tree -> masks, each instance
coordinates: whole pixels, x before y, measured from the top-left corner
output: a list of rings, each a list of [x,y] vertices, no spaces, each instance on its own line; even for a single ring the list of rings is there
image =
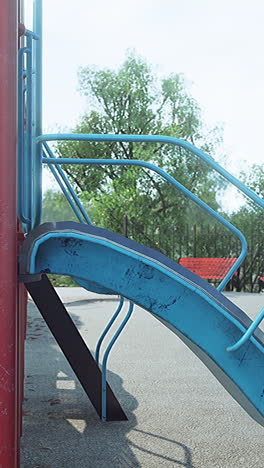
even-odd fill
[[[58,192],[54,190],[48,189],[44,194],[42,208],[42,222],[58,221],[62,221],[71,220],[75,221],[77,220],[74,214],[63,193]]]
[[[109,70],[100,70],[90,67],[82,69],[80,73],[80,90],[87,97],[91,110],[81,120],[73,132],[80,133],[147,134],[169,135],[186,140],[197,145],[208,153],[213,153],[220,139],[219,129],[206,133],[202,122],[198,103],[189,95],[184,78],[181,74],[175,74],[160,80],[155,76],[151,67],[142,59],[131,52],[124,63],[117,71]],[[122,234],[124,216],[134,226],[137,240],[157,248],[166,253],[166,248],[147,235],[148,228],[154,229],[162,224],[165,230],[179,229],[191,214],[196,217],[196,210],[177,190],[151,171],[142,168],[110,166],[63,166],[78,193],[86,202],[92,203],[94,210],[93,222]],[[115,143],[59,142],[56,150],[59,157],[131,159],[141,159],[154,163],[169,173],[194,193],[217,210],[216,193],[221,184],[209,167],[183,149],[167,145],[139,143]]]
[[[258,278],[264,270],[264,221],[263,210],[251,201],[241,207],[235,212],[231,214],[230,221],[242,232],[243,232],[248,242],[249,250],[249,254],[243,265],[241,279],[241,288],[246,286],[251,292],[257,290]],[[246,185],[261,197],[264,197],[264,164],[255,164],[246,172],[241,172],[240,177]]]
[[[249,169],[247,172],[243,171],[241,172],[240,176],[244,183],[249,187],[258,195],[263,198],[264,194],[264,164],[253,164]]]

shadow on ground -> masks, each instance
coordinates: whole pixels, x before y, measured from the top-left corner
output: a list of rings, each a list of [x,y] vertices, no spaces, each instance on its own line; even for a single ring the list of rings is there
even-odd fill
[[[174,440],[166,438],[137,427],[137,419],[134,412],[138,406],[137,399],[125,389],[123,380],[120,376],[110,371],[108,373],[108,381],[127,415],[129,421],[101,423],[95,411],[75,377],[68,363],[61,352],[43,320],[34,305],[30,302],[28,310],[28,327],[26,351],[26,363],[24,417],[22,444],[22,460],[21,467],[26,468],[92,468],[147,467],[170,466],[192,468],[198,468],[193,465],[191,452],[187,446]],[[78,316],[70,313],[78,329],[83,325]],[[166,453],[166,445],[169,449]]]

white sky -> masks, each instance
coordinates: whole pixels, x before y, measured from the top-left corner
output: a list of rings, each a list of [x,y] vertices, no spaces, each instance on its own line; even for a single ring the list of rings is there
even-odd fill
[[[210,127],[219,123],[224,125],[224,151],[229,157],[228,167],[235,175],[243,165],[242,161],[264,163],[263,149],[264,65],[263,45],[264,41],[264,0],[99,0],[95,1],[79,0],[43,0],[44,8],[44,131],[54,132],[59,128],[63,130],[71,128],[86,109],[85,98],[79,96],[77,75],[78,67],[94,64],[103,67],[117,67],[123,62],[127,48],[133,48],[149,62],[154,65],[158,74],[165,75],[181,71],[192,84],[191,92],[202,108],[204,120]],[[27,12],[32,0],[26,0]]]

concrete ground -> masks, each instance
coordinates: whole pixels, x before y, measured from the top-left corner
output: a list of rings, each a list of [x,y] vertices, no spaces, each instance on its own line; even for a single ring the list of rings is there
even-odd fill
[[[145,311],[137,307],[130,321],[110,354],[108,380],[129,418],[128,422],[101,423],[98,417],[36,308],[30,300],[28,315],[28,328],[26,348],[25,394],[21,468],[125,468],[134,467],[155,468],[159,467],[212,468],[263,468],[264,429],[251,419],[227,393],[198,359],[174,334]],[[118,304],[116,298],[92,294],[80,288],[59,288],[59,293],[82,335],[90,348],[94,351],[98,336]],[[264,303],[264,294],[229,293],[228,296],[253,318]]]

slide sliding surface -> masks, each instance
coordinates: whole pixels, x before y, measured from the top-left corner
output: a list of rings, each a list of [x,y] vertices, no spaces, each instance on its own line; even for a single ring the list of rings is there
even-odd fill
[[[126,297],[148,311],[172,331],[199,357],[226,389],[257,422],[264,426],[264,334],[257,328],[251,338],[234,353],[227,352],[227,348],[237,342],[252,322],[247,315],[222,294],[204,280],[158,252],[102,228],[72,222],[44,223],[30,233],[23,245],[20,257],[20,274],[25,275],[32,275],[44,273],[52,273],[72,276],[85,284]]]

